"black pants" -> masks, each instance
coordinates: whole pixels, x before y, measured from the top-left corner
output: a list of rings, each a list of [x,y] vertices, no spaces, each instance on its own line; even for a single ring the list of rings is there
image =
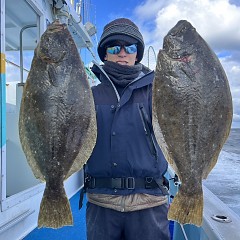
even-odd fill
[[[86,219],[87,225],[87,240],[170,240],[169,226],[169,222],[167,218],[168,205],[166,204],[156,207],[137,211],[129,212],[121,212],[97,206],[88,202],[87,205]]]

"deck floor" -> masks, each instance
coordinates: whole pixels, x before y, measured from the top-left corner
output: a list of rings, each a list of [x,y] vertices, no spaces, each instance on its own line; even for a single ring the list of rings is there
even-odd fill
[[[74,223],[74,226],[69,226],[58,229],[45,228],[35,229],[24,238],[23,240],[86,240],[86,224],[85,220],[86,208],[86,200],[84,197],[84,201],[83,206],[81,210],[78,209],[79,203],[79,197],[80,193],[78,191],[70,200]],[[173,233],[173,225],[171,221],[170,223],[170,228],[171,236]]]
[[[78,209],[79,201],[79,194],[81,193],[77,192],[70,200],[74,223],[74,226],[67,226],[59,229],[43,228],[38,229],[38,228],[35,229],[29,234],[23,239],[25,240],[86,240],[86,226],[85,221],[86,205],[86,201],[84,198],[84,203],[82,209],[80,210]]]

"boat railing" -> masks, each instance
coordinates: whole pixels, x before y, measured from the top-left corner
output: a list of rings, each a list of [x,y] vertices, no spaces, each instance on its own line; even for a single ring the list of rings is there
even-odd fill
[[[194,225],[188,224],[183,225],[178,223],[174,221],[173,240],[217,240],[240,239],[239,234],[240,221],[240,217],[224,203],[205,186],[203,181],[204,208],[203,211],[203,222],[201,228]],[[170,181],[170,190],[169,199],[170,205],[172,200],[176,194],[181,184],[175,173],[173,169],[169,166],[166,176]]]

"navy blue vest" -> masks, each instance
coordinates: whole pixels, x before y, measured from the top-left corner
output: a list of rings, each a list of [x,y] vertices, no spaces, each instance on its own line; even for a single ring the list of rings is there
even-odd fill
[[[142,178],[149,177],[160,178],[167,170],[168,165],[159,146],[156,141],[152,128],[152,83],[154,75],[153,71],[147,73],[139,79],[133,82],[125,88],[120,99],[117,95],[116,90],[108,78],[97,69],[100,74],[100,84],[96,86],[92,87],[96,110],[98,132],[96,145],[91,156],[86,165],[86,173],[96,178],[101,177],[117,178],[118,177],[129,177]],[[92,193],[98,193],[124,195],[136,193],[147,193],[157,195],[162,195],[161,189],[136,189],[130,190],[126,189],[122,190],[117,190],[106,188],[95,188],[86,190]]]

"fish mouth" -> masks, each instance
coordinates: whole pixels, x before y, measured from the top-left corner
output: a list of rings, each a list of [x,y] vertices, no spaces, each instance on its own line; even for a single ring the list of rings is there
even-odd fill
[[[174,38],[178,37],[177,38],[184,35],[189,31],[196,31],[196,30],[190,23],[185,20],[181,20],[168,32],[167,36],[170,36]]]
[[[66,27],[67,29],[67,25],[65,23],[61,23],[58,19],[56,20],[50,25],[49,25],[48,29],[50,32],[54,32],[63,31]]]

